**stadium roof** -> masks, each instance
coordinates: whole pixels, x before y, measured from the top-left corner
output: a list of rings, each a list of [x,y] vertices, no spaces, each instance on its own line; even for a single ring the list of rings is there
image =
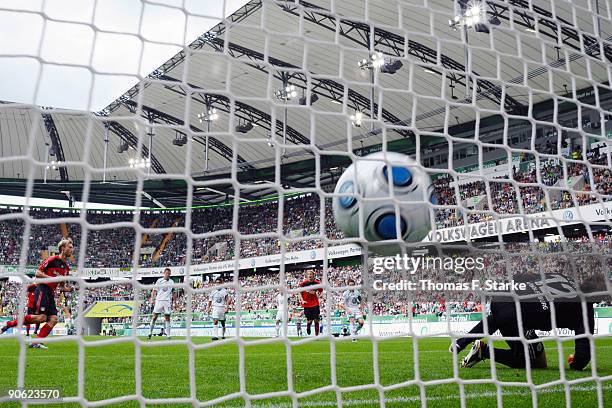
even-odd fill
[[[189,173],[198,180],[213,180],[230,176],[233,162],[241,178],[252,181],[274,180],[274,166],[293,163],[303,171],[297,176],[285,170],[280,182],[295,187],[315,186],[313,180],[317,167],[313,158],[319,157],[318,172],[336,165],[334,158],[358,149],[387,142],[402,144],[404,150],[414,145],[414,131],[422,135],[456,125],[502,112],[512,115],[525,115],[531,105],[554,98],[563,98],[591,85],[608,83],[612,28],[602,22],[598,29],[592,13],[570,3],[541,1],[512,0],[485,3],[489,32],[468,32],[474,102],[465,92],[465,48],[462,41],[462,30],[449,29],[449,20],[455,16],[455,2],[448,0],[428,1],[428,8],[407,2],[373,1],[252,1],[201,37],[99,113],[72,112],[10,104],[0,105],[0,130],[2,157],[15,159],[0,161],[1,179],[26,178],[33,170],[35,179],[42,180],[47,172],[48,185],[35,188],[44,195],[64,189],[82,189],[82,180],[91,177],[91,195],[118,203],[133,202],[136,172],[128,167],[129,158],[147,157],[152,132],[151,180],[145,182],[145,190],[159,202],[176,206],[189,188],[197,194],[196,203],[224,200],[233,190],[227,179],[219,180],[223,187],[204,185],[191,188],[183,181],[160,181]],[[393,74],[378,72],[372,87],[370,71],[360,69],[356,63],[375,52],[382,52],[388,62],[401,61],[403,66]],[[242,191],[244,197],[257,198],[274,191],[264,183]],[[197,117],[213,107],[219,116],[211,125],[210,133]],[[51,146],[55,159],[66,163],[54,171],[46,170],[47,146]],[[274,94],[288,85],[295,85],[297,98],[287,102]],[[353,127],[350,116],[358,111],[365,113],[362,127]],[[254,124],[248,133],[235,132],[236,125]],[[368,121],[373,93],[376,121]],[[186,136],[187,145],[177,146],[172,141]],[[118,154],[121,143],[131,148]],[[104,178],[113,186],[96,184]],[[210,146],[206,165],[206,138]],[[303,106],[298,101],[302,96],[308,102]],[[286,150],[279,146],[286,136]],[[109,140],[105,157],[105,133]],[[26,155],[32,157],[36,162],[22,159]],[[333,182],[333,171],[326,176]]]

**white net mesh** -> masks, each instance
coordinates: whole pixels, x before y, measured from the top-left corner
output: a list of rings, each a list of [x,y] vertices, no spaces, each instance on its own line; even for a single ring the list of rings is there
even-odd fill
[[[4,193],[26,199],[0,208],[0,321],[8,330],[0,341],[0,357],[8,366],[0,381],[0,403],[63,403],[87,406],[153,406],[172,403],[183,406],[462,406],[485,403],[501,406],[607,406],[612,397],[610,278],[612,171],[610,105],[611,15],[608,1],[265,1],[235,2],[149,1],[96,1],[0,2],[0,71],[5,79],[0,86],[0,171]],[[367,233],[394,238],[423,220],[402,219],[402,191],[391,189],[393,222],[370,221],[364,187],[334,195],[335,184],[348,166],[379,150],[384,153],[385,179],[397,184],[395,151],[412,157],[432,180],[434,194],[416,199],[429,211],[431,231],[422,243],[402,243],[386,255],[405,254],[423,263],[398,266],[370,252]],[[568,291],[543,290],[544,295],[521,298],[514,288],[502,308],[491,293],[471,284],[520,278],[546,282],[559,272],[576,282],[574,301],[557,300]],[[44,281],[34,277],[42,261],[59,252],[58,242],[67,236],[75,242],[69,276]],[[332,217],[332,200],[359,208],[358,238],[346,236]],[[64,282],[73,292],[56,291],[57,314],[47,313],[42,287]],[[310,324],[308,297],[319,297],[321,321]],[[71,208],[36,206],[39,198],[68,199]],[[28,349],[43,340],[26,337],[36,324],[50,351]],[[548,320],[518,310],[546,305]],[[581,362],[588,353],[587,366],[580,372],[567,363],[568,353]],[[159,280],[168,267],[173,295],[163,299],[165,281]],[[40,389],[59,389],[61,400],[49,394],[27,394]],[[479,258],[483,268],[466,265],[465,257]],[[548,369],[541,369],[541,350],[548,351]],[[109,208],[99,202],[126,205],[132,209]],[[427,257],[437,257],[440,263],[425,264]],[[173,336],[162,343],[151,338]]]

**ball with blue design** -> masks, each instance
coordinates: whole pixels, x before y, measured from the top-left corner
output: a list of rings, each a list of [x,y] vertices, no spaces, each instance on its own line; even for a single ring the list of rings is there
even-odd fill
[[[337,183],[333,203],[333,214],[338,227],[349,237],[360,237],[360,212],[363,212],[363,237],[371,242],[401,239],[406,242],[420,242],[430,233],[432,212],[429,202],[435,204],[434,189],[430,177],[416,161],[403,154],[392,152],[378,152],[363,157],[347,168]]]

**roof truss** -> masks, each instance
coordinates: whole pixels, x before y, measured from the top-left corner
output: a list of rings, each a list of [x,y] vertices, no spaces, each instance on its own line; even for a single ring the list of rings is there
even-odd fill
[[[66,161],[60,136],[52,116],[50,113],[42,113],[42,117],[44,122],[45,128],[50,139],[54,150],[57,161],[63,163]],[[69,180],[67,170],[65,166],[59,164],[60,179],[65,182]]]

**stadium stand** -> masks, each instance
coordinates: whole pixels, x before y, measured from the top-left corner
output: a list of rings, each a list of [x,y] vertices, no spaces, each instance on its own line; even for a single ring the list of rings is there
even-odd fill
[[[486,269],[489,276],[503,276],[509,270],[538,274],[543,264],[546,271],[558,271],[561,264],[568,261],[567,256],[572,253],[579,273],[591,273],[601,266],[601,258],[607,256],[607,263],[612,262],[612,234],[600,234],[595,237],[595,245],[586,245],[589,241],[587,236],[578,237],[565,243],[540,243],[534,251],[545,253],[560,253],[557,256],[540,260],[533,253],[524,257],[524,248],[517,244],[506,244],[507,254],[494,253],[486,255]],[[427,291],[417,291],[413,299],[407,301],[405,295],[398,297],[393,291],[375,292],[372,299],[372,315],[393,315],[402,316],[426,314],[440,314],[446,312],[467,312],[482,311],[483,306],[480,300],[460,292],[438,293],[434,295]],[[266,289],[280,284],[279,273],[270,271],[254,272],[240,272],[238,279],[241,288],[255,289],[242,292],[241,310],[257,319],[268,318],[276,309],[276,296],[278,291],[274,289]],[[135,292],[131,283],[107,281],[107,285],[85,288],[84,310],[98,301],[140,300],[140,315],[145,316],[151,314],[151,304],[145,300],[150,299],[150,290],[144,289]],[[342,288],[350,276],[361,284],[363,272],[361,265],[351,266],[331,267],[327,269],[326,276],[331,288],[328,295],[322,297],[321,310],[325,313],[327,302],[331,301],[334,315],[340,315],[341,311],[336,306],[341,303]],[[191,313],[202,313],[206,311],[209,289],[214,286],[214,281],[203,276],[203,280],[196,280],[189,282],[191,294]],[[0,315],[11,316],[17,312],[19,295],[22,285],[16,282],[4,282],[0,289],[0,304],[2,308]],[[176,318],[183,318],[187,310],[187,287],[179,290],[175,306]],[[286,271],[286,283],[288,288],[296,288],[305,271]],[[67,304],[73,316],[77,314],[76,295],[68,294]],[[449,272],[442,270],[436,271],[428,270],[427,274],[431,279]],[[300,308],[296,297],[290,297],[290,309]],[[460,277],[458,281],[467,282],[475,277],[471,273]],[[235,288],[229,288],[230,297],[235,298]],[[231,304],[227,311],[236,311],[236,304]],[[316,269],[317,276],[322,276],[323,270]],[[612,265],[606,264],[609,269]]]
[[[605,164],[606,158],[600,155],[598,150],[587,151],[588,163],[571,162],[566,166],[552,162],[541,163],[539,170],[529,164],[524,171],[515,171],[511,178],[503,177],[490,182],[492,211],[501,214],[520,214],[519,195],[524,212],[528,214],[612,200],[612,173],[609,168],[595,166]],[[124,211],[90,211],[85,215],[92,226],[88,232],[85,267],[131,267],[136,233],[133,228],[123,227],[113,228],[113,224],[132,222],[136,214]],[[323,247],[323,235],[330,240],[342,239],[343,235],[335,226],[332,217],[326,216],[325,231],[320,233],[321,201],[318,196],[307,194],[285,199],[283,229],[284,236],[296,238],[286,246],[287,252]],[[147,254],[142,252],[138,264],[144,267],[184,265],[187,245],[186,235],[180,233],[168,234],[162,229],[173,227],[185,227],[185,216],[181,211],[156,212],[138,212],[139,224],[144,228],[152,228],[153,233],[143,234],[140,247],[150,247],[154,252]],[[196,235],[215,232],[214,236],[194,238],[191,263],[195,264],[232,259],[235,255],[236,241],[231,233],[233,205],[211,208],[193,209],[189,229]],[[435,209],[438,229],[464,225],[465,219],[459,205],[466,207],[466,199],[482,200],[482,206],[466,215],[470,223],[490,220],[492,216],[486,196],[487,187],[482,180],[460,184],[452,177],[438,177],[435,181],[435,193],[438,205],[450,207]],[[277,232],[278,202],[271,201],[240,207],[238,227],[241,234],[250,235]],[[0,253],[0,264],[18,265],[21,251],[20,240],[26,226],[21,218],[2,222],[0,232],[4,249]],[[34,265],[40,262],[50,242],[58,242],[62,235],[61,224],[33,224],[30,230],[30,247],[28,251],[28,264]],[[270,237],[251,239],[247,238],[240,241],[240,256],[245,258],[280,253],[280,240]],[[68,210],[32,209],[28,212],[36,219],[49,221],[57,217],[80,217],[79,213]],[[549,206],[542,188],[537,186],[539,177],[545,184],[559,186],[559,197],[549,197]],[[66,225],[66,231],[78,245],[81,239],[80,224]],[[579,182],[585,194],[575,193],[575,198],[562,186],[565,179],[572,181],[574,191]],[[16,217],[22,209],[1,209],[0,214],[14,213]],[[331,204],[328,199],[323,206],[326,215],[331,213]],[[455,186],[463,203],[457,203]],[[95,229],[103,224],[105,229]]]

